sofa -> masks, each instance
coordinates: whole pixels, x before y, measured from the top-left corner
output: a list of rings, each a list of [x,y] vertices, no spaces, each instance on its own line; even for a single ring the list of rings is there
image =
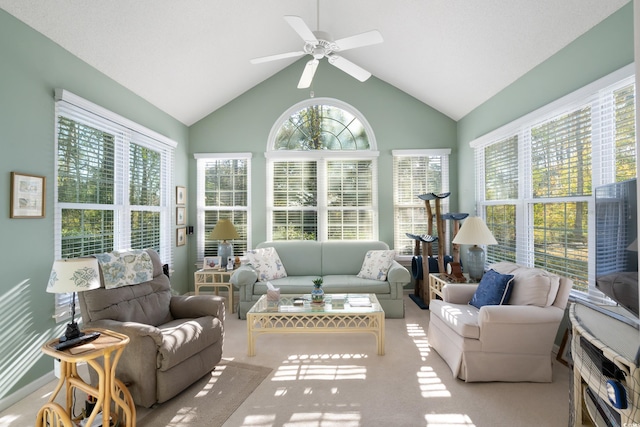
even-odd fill
[[[390,250],[386,243],[379,241],[332,241],[324,242],[301,240],[298,241],[281,241],[263,242],[257,245],[255,250],[247,251],[245,263],[235,271],[230,280],[239,290],[239,300],[238,313],[240,318],[246,319],[246,313],[267,290],[267,281],[280,290],[280,294],[309,294],[313,288],[313,280],[319,277],[323,279],[323,289],[325,293],[375,293],[387,318],[404,318],[403,287],[411,281],[410,272],[394,259],[395,252]],[[389,257],[387,274],[377,273],[361,274],[369,251]],[[273,275],[265,275],[263,265],[270,263],[260,261],[255,257],[260,253],[276,255],[277,260],[273,265]],[[358,277],[358,274],[375,278]]]
[[[83,328],[104,328],[127,335],[130,339],[116,367],[116,375],[128,388],[136,405],[148,407],[168,400],[214,369],[222,357],[225,307],[224,298],[215,296],[180,296],[172,295],[169,277],[163,273],[163,266],[157,253],[150,249],[145,251],[151,262],[150,280],[108,289],[104,278],[116,275],[105,272],[106,264],[100,263],[101,288],[78,293],[84,323]],[[129,253],[115,253],[96,255],[100,262],[102,255],[118,259],[126,259],[133,256]],[[90,368],[91,383],[98,384],[97,374]],[[138,251],[135,255],[146,261],[146,256]],[[128,276],[118,273],[119,278]],[[141,274],[137,270],[133,276]],[[129,283],[138,282],[130,279]]]
[[[541,269],[526,267],[508,262],[491,264],[479,284],[446,284],[443,289],[443,300],[432,300],[429,307],[430,315],[428,330],[428,344],[443,358],[450,368],[453,375],[467,382],[493,381],[514,382],[552,382],[552,355],[553,347],[573,283],[570,279],[553,274]],[[494,280],[505,289],[500,288],[497,299],[487,305],[477,304],[487,294],[477,289],[495,289]]]

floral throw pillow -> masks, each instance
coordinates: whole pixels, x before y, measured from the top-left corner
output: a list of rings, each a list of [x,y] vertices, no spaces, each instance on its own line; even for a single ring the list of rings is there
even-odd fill
[[[264,248],[246,251],[247,262],[254,267],[258,273],[258,280],[262,282],[275,279],[287,277],[286,271],[275,248],[273,247]]]
[[[104,280],[105,288],[109,289],[138,284],[149,281],[153,279],[153,264],[151,258],[146,250],[131,250],[129,251],[115,251],[108,253],[97,254],[95,255],[101,267]]]
[[[395,250],[369,250],[366,254],[360,271],[356,277],[376,280],[385,281],[387,277],[387,273],[395,257]]]

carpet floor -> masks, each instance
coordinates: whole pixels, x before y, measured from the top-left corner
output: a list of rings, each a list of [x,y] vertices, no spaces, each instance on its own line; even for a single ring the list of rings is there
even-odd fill
[[[429,311],[420,309],[407,295],[405,299],[406,314],[405,319],[386,319],[386,355],[377,356],[375,338],[372,334],[266,335],[257,338],[256,357],[247,357],[246,322],[228,311],[225,323],[225,339],[222,366],[180,395],[150,410],[138,407],[138,426],[205,427],[219,426],[228,427],[366,427],[373,426],[478,427],[527,426],[566,427],[569,419],[569,385],[570,369],[553,360],[553,383],[465,383],[453,377],[447,365],[429,345],[427,338]],[[0,413],[0,426],[32,426],[37,411],[54,387],[52,383]]]

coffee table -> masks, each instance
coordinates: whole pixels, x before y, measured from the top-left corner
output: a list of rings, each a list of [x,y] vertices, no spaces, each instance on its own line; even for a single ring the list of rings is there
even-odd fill
[[[310,303],[310,295],[282,295],[278,301],[269,301],[264,294],[247,313],[248,341],[248,356],[254,356],[256,337],[263,334],[279,333],[283,334],[302,333],[371,333],[375,335],[377,343],[377,355],[384,355],[384,345],[385,316],[375,294],[330,294],[325,297],[325,304],[320,306]],[[309,300],[302,306],[294,305],[295,298],[304,298]],[[338,301],[345,301],[340,305]]]

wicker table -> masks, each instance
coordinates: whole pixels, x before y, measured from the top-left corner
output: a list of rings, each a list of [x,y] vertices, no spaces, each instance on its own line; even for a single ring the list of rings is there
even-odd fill
[[[248,356],[254,356],[256,337],[263,334],[278,333],[286,334],[299,333],[371,333],[375,335],[377,343],[377,355],[384,355],[385,341],[385,314],[379,303],[375,294],[334,294],[326,297],[325,305],[318,306],[308,302],[301,306],[294,305],[294,295],[282,295],[278,301],[268,301],[264,294],[247,313],[248,341]],[[338,299],[344,300],[344,304],[337,304]],[[301,296],[310,300],[310,295]]]

